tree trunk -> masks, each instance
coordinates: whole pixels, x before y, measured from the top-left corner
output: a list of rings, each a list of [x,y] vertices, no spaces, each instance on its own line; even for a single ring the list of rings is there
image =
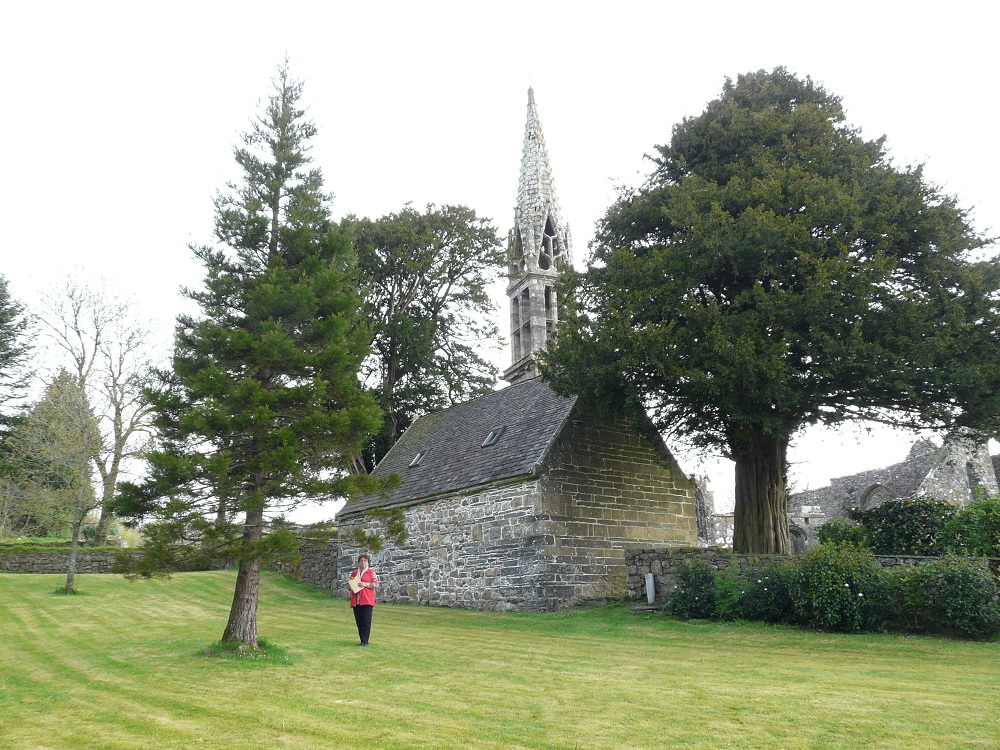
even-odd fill
[[[94,542],[95,546],[101,546],[106,543],[109,530],[113,517],[109,509],[113,500],[119,471],[117,462],[113,462],[112,468],[106,476],[102,476],[103,488],[99,519]]]
[[[786,458],[788,441],[787,437],[753,433],[737,440],[733,450],[736,466],[736,480],[733,549],[735,553],[752,554],[788,554],[790,550],[790,539],[788,530],[786,492]]]
[[[258,544],[262,537],[263,507],[247,510],[239,570],[229,619],[222,638],[222,643],[241,642],[252,648],[258,648],[258,639],[256,618],[258,601],[261,561]]]
[[[75,578],[77,562],[77,552],[82,522],[79,511],[77,512],[72,525],[72,533],[66,584],[66,593],[71,594],[75,592]]]

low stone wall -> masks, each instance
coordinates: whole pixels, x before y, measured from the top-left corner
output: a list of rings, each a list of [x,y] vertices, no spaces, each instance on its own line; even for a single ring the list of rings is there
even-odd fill
[[[740,571],[751,569],[765,562],[786,559],[791,556],[770,555],[765,556],[737,554],[721,548],[669,548],[631,551],[627,556],[627,578],[626,582],[629,598],[646,600],[645,573],[653,573],[655,602],[665,603],[676,587],[676,569],[682,563],[696,559],[706,561],[714,570],[723,571],[735,566]],[[876,560],[882,568],[892,568],[929,563],[942,558],[917,556],[876,556]],[[988,563],[996,576],[1000,570],[1000,559],[990,559]]]
[[[292,577],[326,590],[333,596],[340,594],[344,584],[338,578],[337,558],[338,554],[338,543],[335,538],[327,542],[317,543],[303,540],[300,547],[300,564],[294,568],[281,564],[274,565],[275,569]]]
[[[68,568],[69,552],[20,552],[0,551],[0,573],[61,574],[65,574]],[[77,574],[104,574],[111,573],[117,553],[109,551],[101,552],[87,552],[79,551],[77,555]]]

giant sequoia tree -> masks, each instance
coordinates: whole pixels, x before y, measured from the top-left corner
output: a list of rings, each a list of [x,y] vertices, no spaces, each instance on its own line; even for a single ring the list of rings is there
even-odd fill
[[[688,435],[701,446],[721,451],[736,462],[735,550],[770,554],[788,551],[785,480],[788,440],[804,425],[862,417],[913,426],[991,425],[1000,413],[997,360],[996,265],[971,262],[969,253],[985,244],[956,202],[925,180],[919,168],[898,168],[888,157],[883,139],[868,141],[846,123],[840,99],[811,81],[779,69],[740,76],[700,115],[675,126],[670,144],[658,147],[654,171],[643,188],[625,191],[601,221],[589,270],[575,279],[576,303],[544,370],[559,392],[575,392],[604,407],[632,405],[647,408],[662,429]]]
[[[361,321],[351,237],[329,219],[330,196],[324,193],[320,171],[309,167],[308,141],[316,131],[298,105],[302,88],[281,68],[270,101],[234,155],[243,172],[243,182],[216,200],[216,246],[194,248],[207,271],[203,289],[185,293],[201,307],[201,315],[178,318],[172,372],[161,373],[162,384],[150,393],[163,449],[150,454],[151,476],[144,485],[123,490],[123,510],[134,517],[150,513],[160,521],[147,527],[152,543],[141,565],[175,564],[176,543],[186,537],[218,556],[237,555],[239,569],[231,612],[222,640],[258,645],[256,615],[261,562],[286,548],[287,533],[269,531],[268,519],[307,499],[337,499],[373,481],[348,474],[350,460],[380,423],[379,407],[360,387],[357,370],[368,351],[369,335]]]

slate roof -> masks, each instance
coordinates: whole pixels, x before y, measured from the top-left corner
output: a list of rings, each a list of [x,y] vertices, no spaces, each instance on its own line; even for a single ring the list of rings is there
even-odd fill
[[[438,412],[421,417],[408,428],[372,473],[376,478],[396,472],[402,479],[402,485],[388,497],[374,495],[355,498],[339,514],[343,516],[378,507],[401,505],[449,492],[532,473],[545,456],[575,405],[576,397],[564,398],[557,395],[538,377]],[[505,428],[496,443],[487,447],[481,447],[490,432],[499,427]],[[418,466],[409,467],[416,454],[424,450],[428,451]]]

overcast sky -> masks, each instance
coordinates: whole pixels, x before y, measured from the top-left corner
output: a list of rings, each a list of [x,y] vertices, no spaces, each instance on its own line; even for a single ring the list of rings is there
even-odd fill
[[[583,268],[594,224],[614,198],[616,185],[638,184],[647,170],[642,156],[669,139],[673,123],[698,114],[719,94],[725,77],[781,65],[820,82],[844,99],[849,121],[871,138],[883,135],[899,164],[925,163],[927,177],[961,199],[980,231],[1000,230],[1000,196],[997,191],[997,7],[986,3],[869,2],[708,3],[384,2],[15,3],[6,8],[0,34],[0,74],[3,86],[0,271],[27,305],[66,272],[107,279],[113,289],[136,298],[144,312],[159,321],[164,349],[180,304],[178,289],[199,284],[202,272],[186,245],[212,241],[212,196],[237,174],[230,151],[270,89],[270,79],[286,53],[305,86],[305,102],[319,131],[313,154],[335,196],[334,215],[378,216],[413,205],[461,203],[492,219],[503,236],[512,224],[528,87],[533,85],[563,213],[572,228],[577,266]],[[822,486],[829,478],[902,460],[913,438],[906,433],[810,430],[792,446],[793,482],[798,489]],[[710,470],[720,500],[732,497],[732,466],[716,463],[705,467],[681,452],[689,471]],[[506,334],[506,299],[497,317]]]

